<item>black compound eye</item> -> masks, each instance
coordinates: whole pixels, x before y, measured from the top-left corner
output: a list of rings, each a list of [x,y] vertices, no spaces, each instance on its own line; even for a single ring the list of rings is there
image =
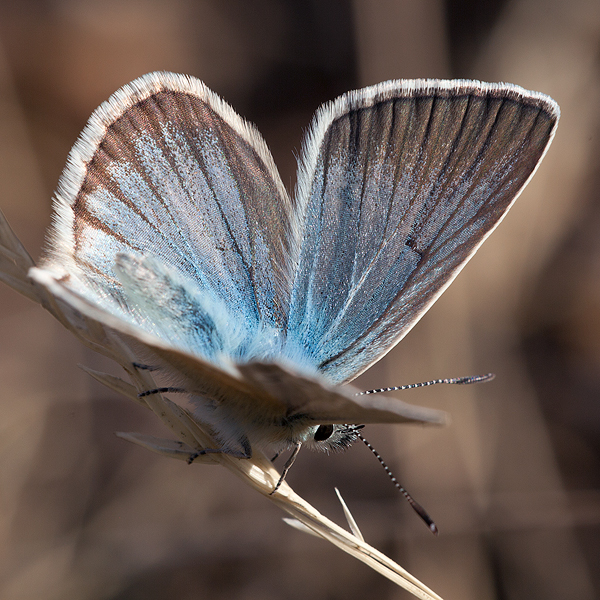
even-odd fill
[[[331,424],[327,425],[320,425],[317,429],[314,435],[314,440],[319,442],[320,441],[324,441],[328,439],[332,435],[335,427]]]

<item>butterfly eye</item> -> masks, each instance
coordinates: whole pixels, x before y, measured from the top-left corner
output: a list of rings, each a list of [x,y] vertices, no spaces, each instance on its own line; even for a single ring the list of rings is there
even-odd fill
[[[320,425],[317,429],[314,435],[314,440],[318,442],[328,440],[326,439],[330,438],[334,431],[334,427],[331,423],[326,425]]]
[[[328,453],[342,451],[350,447],[359,437],[356,433],[365,426],[361,425],[335,424],[324,424],[315,427],[306,439],[302,442],[304,446],[312,449]]]

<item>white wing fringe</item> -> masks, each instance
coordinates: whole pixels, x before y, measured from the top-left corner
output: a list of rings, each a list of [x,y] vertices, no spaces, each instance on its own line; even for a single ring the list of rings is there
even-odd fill
[[[86,372],[105,385],[153,411],[178,439],[170,440],[134,433],[117,433],[118,436],[167,457],[185,460],[204,448],[215,446],[209,434],[192,414],[158,393],[139,398],[139,392],[158,388],[149,371],[137,369],[131,364],[137,362],[134,352],[117,333],[100,322],[81,313],[69,301],[67,296],[59,293],[56,287],[43,285],[27,276],[29,271],[35,264],[0,212],[0,279],[28,298],[39,303],[90,348],[113,359],[123,367],[129,376],[130,382],[83,367]],[[295,527],[324,539],[359,560],[419,598],[425,600],[443,600],[399,565],[366,543],[346,505],[338,494],[352,533],[348,532],[325,517],[293,491],[284,481],[275,495],[269,495],[279,479],[279,473],[264,454],[255,451],[252,459],[237,459],[225,454],[200,455],[193,462],[223,465],[291,516],[286,522]]]

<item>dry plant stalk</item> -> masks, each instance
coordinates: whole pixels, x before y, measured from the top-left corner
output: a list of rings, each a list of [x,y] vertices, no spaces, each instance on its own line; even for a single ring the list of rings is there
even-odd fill
[[[0,211],[0,279],[23,295],[40,304],[86,345],[116,361],[127,373],[129,382],[114,376],[84,368],[88,373],[104,385],[153,411],[178,439],[163,439],[132,433],[119,433],[121,437],[167,457],[185,460],[203,449],[215,446],[209,431],[192,413],[157,393],[139,398],[139,392],[158,388],[149,371],[135,368],[136,356],[131,339],[101,322],[76,310],[76,303],[67,290],[54,281],[45,288],[29,278],[28,273],[35,264]],[[338,493],[352,533],[348,532],[325,517],[301,497],[284,481],[275,494],[270,495],[281,476],[262,452],[254,449],[252,459],[239,459],[227,454],[199,455],[194,462],[220,464],[228,469],[291,516],[286,522],[295,527],[326,540],[362,562],[419,598],[429,600],[442,599],[399,565],[366,543],[348,509]]]

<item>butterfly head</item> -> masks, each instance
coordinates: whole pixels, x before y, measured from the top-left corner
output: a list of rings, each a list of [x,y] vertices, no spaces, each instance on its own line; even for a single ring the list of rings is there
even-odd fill
[[[340,452],[350,447],[359,438],[358,433],[365,425],[329,424],[322,424],[318,426],[311,427],[306,440],[302,444],[311,449],[326,452]]]

